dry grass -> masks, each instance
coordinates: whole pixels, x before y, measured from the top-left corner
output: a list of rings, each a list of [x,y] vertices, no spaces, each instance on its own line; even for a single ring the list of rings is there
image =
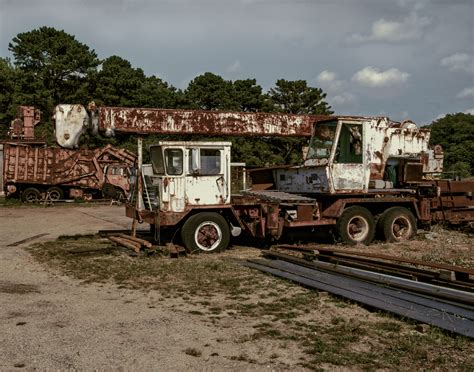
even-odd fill
[[[85,236],[34,245],[28,249],[35,258],[53,270],[87,282],[114,283],[118,286],[143,291],[155,291],[161,295],[161,306],[172,303],[198,320],[216,327],[227,327],[229,323],[241,327],[241,337],[231,341],[245,349],[245,353],[239,351],[229,359],[258,364],[269,365],[284,369],[332,369],[339,368],[375,370],[380,369],[398,370],[407,365],[409,369],[474,370],[473,341],[463,337],[450,335],[433,327],[420,328],[415,322],[406,321],[390,315],[371,311],[344,300],[303,288],[290,282],[242,267],[236,260],[260,255],[258,250],[240,247],[218,255],[199,255],[176,259],[159,256],[145,256],[131,257],[124,251],[114,248],[110,242],[94,236]],[[420,240],[404,245],[381,245],[358,249],[378,250],[388,254],[396,253],[411,257],[438,260],[442,257],[448,261],[474,266],[473,257],[472,237],[453,232],[448,239],[458,239],[454,245],[442,248],[443,241]],[[185,349],[184,353],[197,357],[202,356],[199,349]],[[81,253],[70,253],[90,250],[92,246],[96,251]],[[266,351],[256,353],[254,345]]]

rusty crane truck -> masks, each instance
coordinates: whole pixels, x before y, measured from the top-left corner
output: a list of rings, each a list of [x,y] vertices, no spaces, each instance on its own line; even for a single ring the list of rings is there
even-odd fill
[[[152,228],[170,228],[179,231],[186,249],[212,252],[224,250],[229,244],[231,237],[243,234],[254,239],[278,240],[289,231],[303,229],[314,231],[322,227],[330,227],[340,240],[348,244],[370,244],[377,232],[387,241],[402,241],[413,237],[418,226],[442,221],[458,224],[474,220],[474,182],[438,180],[437,176],[442,172],[443,154],[440,146],[429,147],[430,131],[407,121],[400,123],[381,117],[320,116],[254,113],[240,113],[89,106],[88,110],[79,105],[58,105],[55,113],[57,142],[64,147],[76,147],[82,133],[87,129],[110,136],[116,133],[151,134],[178,134],[288,136],[310,137],[306,158],[303,165],[266,168],[252,171],[253,187],[233,196],[230,187],[231,143],[223,141],[162,141],[149,147],[153,174],[141,174],[141,149],[139,145],[139,177],[134,196],[126,206],[126,215],[137,221],[149,223]]]

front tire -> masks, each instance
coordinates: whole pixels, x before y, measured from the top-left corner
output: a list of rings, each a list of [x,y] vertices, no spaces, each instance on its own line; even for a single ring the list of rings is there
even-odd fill
[[[191,252],[198,251],[208,253],[220,252],[224,250],[228,247],[230,240],[230,231],[228,223],[220,214],[211,212],[203,212],[192,216],[185,222],[181,230],[181,234],[182,240],[187,250]]]
[[[385,239],[389,242],[400,242],[409,240],[413,238],[416,233],[416,220],[412,212],[406,208],[402,207],[393,207],[384,212],[383,223],[383,232]]]
[[[375,235],[375,223],[374,218],[370,211],[363,207],[353,206],[344,210],[341,216],[338,220],[336,226],[337,231],[342,242],[346,244],[353,245],[360,243],[367,245],[371,243]]]
[[[38,202],[41,198],[40,191],[33,187],[32,187],[25,189],[22,193],[21,198],[23,202],[28,203],[34,203]]]

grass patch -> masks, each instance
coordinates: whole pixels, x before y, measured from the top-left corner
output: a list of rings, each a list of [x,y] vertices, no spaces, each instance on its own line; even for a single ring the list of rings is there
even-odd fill
[[[302,367],[314,370],[323,369],[399,369],[402,365],[414,370],[424,369],[443,370],[474,370],[473,341],[463,337],[454,337],[431,326],[424,334],[416,330],[417,323],[412,321],[405,322],[384,313],[371,313],[346,300],[332,296],[319,297],[318,293],[280,279],[241,266],[230,258],[239,253],[232,251],[217,255],[199,255],[176,259],[161,257],[157,255],[130,257],[124,250],[116,249],[110,241],[89,235],[85,236],[63,237],[53,242],[35,244],[27,249],[35,259],[54,270],[86,282],[113,283],[119,287],[144,291],[155,290],[160,292],[160,306],[166,306],[167,299],[177,299],[193,306],[185,311],[211,327],[228,326],[229,320],[239,329],[230,341],[243,347],[258,345],[263,354],[250,347],[244,353],[229,357],[233,360],[252,363],[263,360],[276,363],[280,360],[293,360],[292,370]],[[188,348],[182,351],[189,356],[201,357],[203,352],[194,348]],[[218,343],[230,340],[216,339]]]

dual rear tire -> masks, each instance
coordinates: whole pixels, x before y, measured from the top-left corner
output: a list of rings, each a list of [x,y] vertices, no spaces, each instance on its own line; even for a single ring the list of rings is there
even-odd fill
[[[358,206],[351,206],[344,210],[336,225],[337,232],[341,241],[350,245],[363,244],[367,245],[371,243],[375,236],[376,230],[380,231],[383,238],[389,242],[399,242],[412,239],[416,232],[416,220],[412,212],[404,207],[392,207],[383,212],[376,225],[374,217],[370,211],[366,208]]]
[[[22,192],[21,196],[21,200],[26,203],[34,203],[39,202],[42,198],[41,191],[34,187],[28,187]],[[47,192],[49,195],[49,199],[52,201],[57,201],[63,199],[64,195],[63,191],[61,188],[54,186],[47,188]]]

